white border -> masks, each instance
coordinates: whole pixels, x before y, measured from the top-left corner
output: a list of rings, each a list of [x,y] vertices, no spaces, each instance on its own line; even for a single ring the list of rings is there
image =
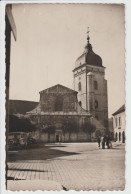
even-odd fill
[[[47,0],[31,1],[33,0],[25,1],[19,1],[15,0],[13,1],[9,0],[9,1],[4,0],[0,2],[0,145],[1,143],[0,150],[0,155],[1,163],[0,174],[1,172],[0,179],[1,180],[0,185],[1,193],[4,194],[9,194],[13,192],[9,191],[6,191],[5,186],[5,54],[4,37],[5,39],[4,33],[5,27],[4,23],[5,11],[4,12],[6,3],[59,3],[117,3],[124,3],[125,5],[125,16],[126,36],[125,48],[126,50],[125,56],[126,70],[126,162],[125,160],[126,166],[126,186],[125,191],[106,191],[106,193],[126,193],[130,194],[131,192],[131,58],[130,60],[131,52],[131,1],[129,0],[94,0],[90,1],[86,0],[60,0]],[[26,193],[35,193],[30,191],[26,191]],[[37,191],[37,193],[41,193],[44,191]],[[88,191],[88,193],[91,193],[95,191]],[[24,193],[21,191],[19,192],[14,192],[17,193]],[[76,191],[69,191],[74,193]],[[99,192],[97,191],[94,192],[97,193]],[[100,192],[98,193],[103,193],[104,192]],[[120,72],[116,72],[116,74],[118,73]],[[82,190],[81,193],[83,193]]]

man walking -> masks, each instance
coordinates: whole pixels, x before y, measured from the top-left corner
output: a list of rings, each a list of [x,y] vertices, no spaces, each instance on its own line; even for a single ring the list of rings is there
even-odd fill
[[[110,144],[110,140],[108,135],[107,134],[106,141],[106,145],[108,149],[110,149],[109,142]]]
[[[97,139],[99,150],[100,148],[101,138],[100,135]]]
[[[105,136],[104,136],[102,137],[101,137],[102,149],[105,149]]]

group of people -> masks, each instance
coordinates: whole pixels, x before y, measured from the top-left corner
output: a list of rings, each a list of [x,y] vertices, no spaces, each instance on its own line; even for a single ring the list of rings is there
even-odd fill
[[[103,136],[99,136],[97,140],[99,149],[100,149],[101,146],[103,150],[104,148],[105,150],[105,146],[107,146],[108,149],[112,148],[111,138],[107,135]]]

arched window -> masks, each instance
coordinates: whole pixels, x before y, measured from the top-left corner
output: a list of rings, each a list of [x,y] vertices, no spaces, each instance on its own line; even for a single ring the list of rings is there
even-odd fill
[[[119,143],[121,140],[121,132],[119,132]]]
[[[123,130],[122,135],[122,143],[125,143],[125,132]]]
[[[95,100],[95,108],[98,108],[98,102],[99,101]]]
[[[79,100],[79,105],[82,106],[82,102],[80,101]]]
[[[78,91],[81,91],[81,82],[79,82],[78,85]]]
[[[118,140],[118,136],[117,131],[115,136],[116,142]]]
[[[63,98],[60,96],[59,95],[56,99],[55,104],[55,111],[63,111]]]
[[[94,81],[94,89],[97,90],[98,88],[98,82],[96,81]]]

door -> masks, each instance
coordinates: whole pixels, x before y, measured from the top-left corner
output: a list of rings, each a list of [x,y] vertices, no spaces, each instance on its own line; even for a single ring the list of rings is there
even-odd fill
[[[125,132],[123,130],[122,137],[122,143],[125,143]]]
[[[59,135],[57,133],[56,138],[56,142],[59,142]]]

